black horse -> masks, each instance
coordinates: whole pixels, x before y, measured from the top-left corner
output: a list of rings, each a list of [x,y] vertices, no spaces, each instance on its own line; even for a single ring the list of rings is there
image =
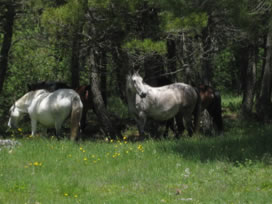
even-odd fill
[[[28,86],[28,91],[32,91],[41,89],[45,89],[51,92],[53,92],[59,89],[63,89],[70,88],[68,85],[62,82],[50,81],[42,81],[40,82],[26,85]]]

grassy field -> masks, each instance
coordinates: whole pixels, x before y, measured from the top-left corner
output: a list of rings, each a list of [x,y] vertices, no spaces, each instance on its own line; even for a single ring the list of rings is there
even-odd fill
[[[34,137],[34,138],[25,136],[18,140],[21,144],[12,149],[1,149],[0,154],[0,204],[41,204],[98,203],[140,203],[224,203],[272,203],[272,126],[255,123],[239,122],[233,119],[225,119],[225,132],[223,136],[213,137],[206,137],[200,134],[190,138],[183,138],[179,140],[148,140],[140,142],[128,142],[129,133],[124,133],[124,138],[116,141],[87,141],[74,143],[64,139],[59,141],[53,138]],[[240,108],[233,102],[223,105],[228,109],[225,114],[231,114],[232,109]]]

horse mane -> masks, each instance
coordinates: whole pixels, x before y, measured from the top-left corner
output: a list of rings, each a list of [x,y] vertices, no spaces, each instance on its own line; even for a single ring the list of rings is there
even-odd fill
[[[127,92],[132,89],[132,79],[133,73],[132,75],[131,73],[127,75],[126,80],[126,90]]]
[[[31,91],[27,93],[16,101],[15,104],[16,106],[20,111],[25,112],[25,108],[27,108],[24,106],[28,106],[30,102],[33,98],[38,96],[44,93],[48,93],[48,91],[44,89],[40,89],[42,90]]]

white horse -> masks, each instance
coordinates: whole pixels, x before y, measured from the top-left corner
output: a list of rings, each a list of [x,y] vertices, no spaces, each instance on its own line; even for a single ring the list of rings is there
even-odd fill
[[[151,118],[158,121],[166,121],[175,117],[177,114],[182,115],[187,130],[190,136],[191,136],[193,132],[192,123],[192,115],[194,115],[194,131],[198,130],[199,126],[200,104],[200,98],[198,92],[191,86],[187,84],[181,83],[175,83],[168,85],[160,87],[152,87],[144,83],[142,78],[137,72],[132,75],[127,75],[126,89],[127,99],[129,111],[133,114],[133,116],[137,123],[139,132],[142,137],[144,133],[144,127],[146,122],[147,116]]]
[[[59,136],[62,125],[65,120],[71,115],[71,140],[75,140],[78,135],[80,122],[83,106],[79,96],[74,90],[70,89],[60,89],[54,92],[49,92],[43,89],[42,90],[32,91],[28,92],[14,103],[10,109],[10,116],[8,124],[9,127],[17,127],[19,121],[24,114],[29,114],[31,120],[32,136],[34,136],[36,132],[37,126],[37,121],[41,124],[46,128],[52,128],[52,127],[56,129],[56,135]]]

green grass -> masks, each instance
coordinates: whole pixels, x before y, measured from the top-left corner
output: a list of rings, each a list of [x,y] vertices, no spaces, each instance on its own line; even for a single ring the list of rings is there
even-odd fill
[[[34,138],[23,136],[19,131],[15,134],[21,134],[17,140],[22,144],[12,149],[1,149],[0,154],[0,204],[38,204],[101,203],[140,203],[216,203],[272,203],[272,126],[235,120],[225,119],[225,132],[223,136],[209,137],[198,134],[191,138],[186,137],[179,140],[148,140],[140,142],[130,142],[126,139],[118,141],[87,141],[75,143],[65,139],[59,141],[51,138],[38,137]],[[130,130],[123,134],[128,136],[134,133]],[[223,105],[229,107],[230,102],[235,103],[231,100]]]
[[[256,124],[243,131],[239,128],[234,128],[221,137],[215,137],[209,138],[199,135],[192,138],[185,138],[178,140],[167,140],[157,141],[151,140],[135,143],[120,141],[90,141],[79,143],[73,143],[67,140],[58,141],[53,139],[36,138],[20,139],[21,145],[11,150],[3,149],[0,153],[0,203],[111,203],[180,203],[184,202],[195,203],[271,203],[272,183],[272,148],[271,127],[260,127]]]

